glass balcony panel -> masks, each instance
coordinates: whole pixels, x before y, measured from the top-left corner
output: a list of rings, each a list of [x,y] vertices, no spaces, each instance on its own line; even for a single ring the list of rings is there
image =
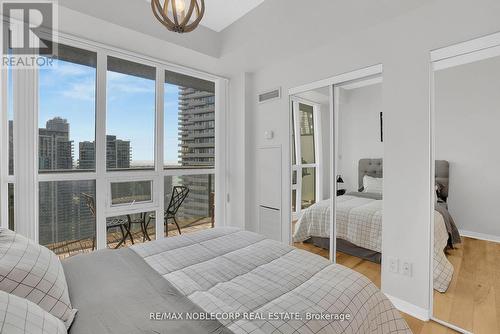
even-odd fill
[[[184,188],[177,188],[177,191],[184,189],[188,191],[187,196],[178,208],[176,214],[168,215],[172,218],[168,220],[168,228],[170,235],[178,234],[178,230],[173,218],[175,216],[175,220],[181,229],[182,233],[207,228],[211,228],[215,222],[215,176],[211,174],[203,175],[165,176],[164,181],[165,197],[164,202],[166,211],[175,212],[176,208],[173,201],[171,201],[173,194],[175,197],[174,187],[186,187]]]
[[[316,202],[316,168],[303,168],[302,171],[302,193],[301,191],[302,199],[301,208],[303,209],[307,208]]]
[[[134,244],[147,242],[156,238],[155,229],[155,212],[142,212],[144,213],[132,214],[106,218],[107,242],[107,247],[112,249],[128,247]]]
[[[15,231],[14,209],[14,184],[10,183],[8,185],[8,228],[13,231]]]
[[[96,224],[95,215],[95,181],[64,181],[40,182],[39,187],[39,243],[49,248],[62,258],[85,252],[89,252],[95,249]]]

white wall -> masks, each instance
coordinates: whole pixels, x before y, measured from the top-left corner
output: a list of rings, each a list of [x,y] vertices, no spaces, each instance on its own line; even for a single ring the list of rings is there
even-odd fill
[[[347,90],[340,88],[340,94],[338,144],[338,172],[342,175],[344,182],[343,187],[349,191],[357,191],[358,187],[358,164],[360,159],[365,158],[383,158],[384,149],[383,144],[380,140],[380,112],[383,112],[382,97],[382,84],[376,84],[359,88]]]
[[[496,148],[500,142],[500,132],[498,126],[500,122],[500,57],[438,71],[435,75],[435,84],[436,158],[450,161],[450,183],[448,203],[450,211],[459,229],[488,236],[500,240],[500,225],[498,215],[500,175],[500,151]]]
[[[318,1],[314,11],[307,10],[308,3],[297,0],[276,0],[265,2],[249,15],[225,30],[221,63],[225,71],[232,73],[252,71],[250,104],[246,110],[245,147],[239,148],[247,151],[245,165],[246,191],[245,196],[246,226],[257,227],[257,193],[250,186],[256,182],[259,171],[255,159],[256,147],[267,145],[283,145],[283,166],[289,166],[290,157],[289,124],[289,106],[287,98],[259,105],[254,102],[256,94],[262,90],[281,86],[285,92],[292,87],[379,63],[384,65],[383,101],[385,130],[384,147],[384,182],[383,263],[388,256],[401,258],[413,263],[413,277],[407,277],[390,273],[386,265],[382,266],[382,291],[413,305],[413,313],[425,316],[429,306],[430,217],[432,212],[429,184],[430,175],[429,52],[434,49],[460,42],[500,30],[500,2],[496,0],[436,0],[367,2],[363,1]],[[289,170],[283,170],[283,203],[290,203]],[[262,134],[269,128],[276,134],[272,140],[266,140]],[[282,222],[285,230],[291,216],[284,213]],[[290,233],[284,230],[281,240],[288,241]],[[409,174],[412,178],[401,178],[403,172]],[[298,22],[313,22],[307,26]]]

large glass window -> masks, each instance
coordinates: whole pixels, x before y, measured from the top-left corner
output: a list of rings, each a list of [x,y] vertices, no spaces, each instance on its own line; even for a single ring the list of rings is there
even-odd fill
[[[50,171],[85,170],[95,170],[95,117],[96,83],[96,67],[97,57],[95,53],[80,49],[59,44],[57,57],[53,59],[53,67],[41,69],[39,75],[39,171],[44,172]]]
[[[165,71],[164,120],[164,167],[169,168],[200,168],[215,167],[215,83],[176,73]]]
[[[156,68],[109,56],[108,60],[107,83],[107,131],[106,140],[107,170],[148,169],[154,168],[155,103],[155,69]]]
[[[72,46],[58,44],[58,54],[51,57],[52,66],[40,68],[36,76],[29,72],[14,78],[20,80],[13,85],[12,72],[8,71],[7,121],[2,126],[9,138],[8,150],[2,151],[2,161],[8,161],[9,173],[14,174],[14,122],[37,116],[38,124],[20,128],[16,136],[22,137],[38,131],[37,144],[23,143],[28,151],[38,154],[38,165],[19,169],[20,175],[9,176],[1,181],[4,185],[1,196],[7,206],[9,227],[26,230],[30,235],[37,230],[39,242],[63,257],[106,247],[117,248],[154,239],[166,222],[171,236],[178,233],[177,224],[183,233],[213,227],[215,220],[215,83],[166,70],[167,66],[131,56],[113,57],[119,53],[89,46],[97,52],[84,50],[84,44],[69,42]],[[34,198],[25,193],[24,187],[16,187],[16,194],[27,198],[26,208],[36,207],[39,224],[37,228],[30,222],[14,221],[15,209],[19,217],[23,217],[22,203],[14,203],[14,186],[17,180],[31,179],[37,176],[38,188],[38,203],[30,203]],[[27,106],[36,106],[38,115],[17,114],[13,107],[13,96],[22,96]],[[38,93],[38,98],[12,93],[15,87],[34,87]],[[156,80],[157,73],[165,73],[164,97]],[[164,112],[164,133],[158,133],[157,114]],[[165,99],[165,109],[158,111],[156,107],[159,96]],[[98,66],[98,59],[107,60],[107,66]],[[96,120],[105,120],[105,126],[99,126]],[[164,159],[156,158],[163,151]],[[165,212],[159,210],[164,202]],[[180,202],[171,199],[182,197]],[[161,194],[162,183],[166,186]]]
[[[302,210],[317,202],[318,184],[317,172],[318,164],[318,157],[317,159],[319,130],[316,126],[316,118],[320,108],[318,104],[307,103],[294,100],[292,103],[292,166],[292,211],[296,216]]]
[[[39,189],[39,243],[46,246],[57,254],[63,257],[95,249],[96,221],[95,191],[96,187],[95,181],[56,181],[52,182],[40,182]]]
[[[314,129],[315,131],[314,116],[314,111],[313,106],[301,103],[299,103],[299,118],[300,124],[301,158],[301,164],[310,164],[315,162],[315,152],[316,154],[315,146]]]

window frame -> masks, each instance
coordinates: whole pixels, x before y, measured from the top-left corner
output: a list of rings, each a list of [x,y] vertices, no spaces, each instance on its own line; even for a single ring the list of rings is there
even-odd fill
[[[217,227],[226,225],[227,197],[227,144],[226,131],[228,99],[228,79],[222,77],[173,64],[148,56],[76,37],[58,32],[58,43],[91,51],[97,53],[96,79],[95,150],[96,162],[95,171],[39,172],[38,165],[38,78],[37,71],[25,70],[13,70],[14,86],[14,152],[17,153],[21,147],[28,149],[24,157],[14,153],[15,160],[27,163],[14,163],[14,175],[8,175],[8,153],[8,149],[7,82],[7,68],[1,67],[1,107],[2,113],[0,128],[1,163],[0,168],[0,211],[3,228],[8,226],[8,184],[13,183],[15,187],[15,199],[26,198],[22,209],[15,205],[14,217],[17,231],[36,241],[39,237],[39,227],[38,194],[40,182],[57,181],[73,181],[96,180],[96,229],[97,249],[106,248],[106,218],[121,215],[150,211],[155,211],[157,216],[162,216],[164,211],[164,176],[211,174],[215,175]],[[155,98],[154,170],[106,171],[106,156],[107,60],[108,56],[119,58],[154,67],[156,71]],[[209,81],[215,83],[215,166],[212,168],[164,169],[164,91],[165,71],[171,71]],[[152,180],[152,202],[142,202],[137,204],[111,207],[110,185],[112,181],[121,180]],[[163,220],[156,220],[156,236],[161,239],[164,235],[164,227]],[[26,118],[18,108],[29,111]],[[30,125],[21,129],[20,123]],[[21,88],[24,92],[16,94]],[[24,137],[24,131],[30,135]],[[23,136],[18,135],[23,130]]]
[[[323,177],[322,162],[323,156],[321,138],[321,111],[321,107],[319,103],[313,102],[303,98],[295,97],[291,97],[292,108],[291,109],[291,116],[293,127],[295,142],[295,153],[291,151],[291,155],[295,154],[295,164],[291,164],[291,174],[297,172],[296,183],[291,185],[291,196],[293,196],[293,191],[295,190],[296,202],[296,210],[291,212],[293,219],[299,219],[305,209],[302,209],[302,169],[314,168],[316,173],[315,178],[315,191],[316,203],[323,199],[323,191],[322,187],[323,183]],[[300,104],[304,104],[313,107],[314,137],[315,163],[301,164],[301,155],[300,114],[299,112]]]

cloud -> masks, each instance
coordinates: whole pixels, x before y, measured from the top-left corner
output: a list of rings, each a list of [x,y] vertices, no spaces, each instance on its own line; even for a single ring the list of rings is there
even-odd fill
[[[149,94],[155,92],[155,85],[154,81],[140,78],[115,72],[108,71],[107,75],[108,83],[108,94],[115,97],[122,94],[140,94],[145,93]]]
[[[89,67],[63,61],[57,61],[55,65],[51,70],[55,76],[60,77],[69,77],[73,78],[79,76],[88,76],[89,74]]]
[[[70,83],[68,87],[61,92],[63,96],[76,99],[88,101],[95,101],[95,82],[88,81],[86,82],[78,82]]]

